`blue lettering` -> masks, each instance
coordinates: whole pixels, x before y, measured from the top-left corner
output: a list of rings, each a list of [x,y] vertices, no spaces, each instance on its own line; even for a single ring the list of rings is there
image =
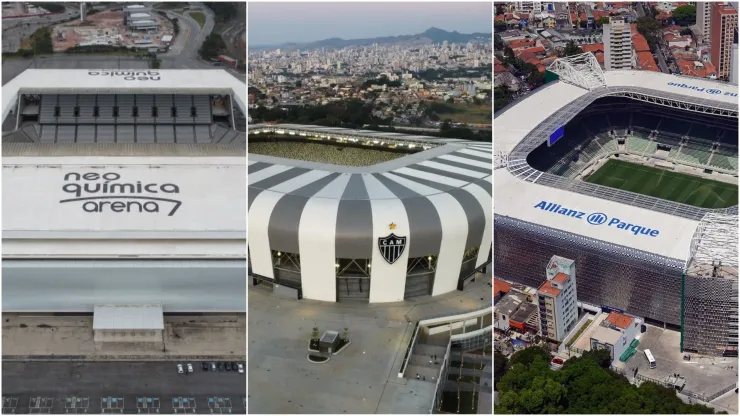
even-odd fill
[[[614,224],[618,223],[621,221],[617,218],[612,218],[608,224],[608,226],[610,226]]]
[[[542,201],[536,205],[535,204],[535,208],[539,208],[545,210],[547,205],[546,201]]]
[[[612,216],[606,224],[607,227],[616,226],[617,229],[629,231],[635,236],[642,235],[653,237],[657,237],[659,234],[659,230],[654,230],[640,225],[624,222],[620,219]],[[541,201],[534,206],[545,211],[579,219],[584,219],[586,212],[584,212],[564,207],[558,204],[546,201]],[[601,223],[596,221],[589,221],[589,224],[600,227]]]
[[[659,233],[659,231],[657,230],[651,230],[650,234],[648,234],[652,237],[656,237]]]

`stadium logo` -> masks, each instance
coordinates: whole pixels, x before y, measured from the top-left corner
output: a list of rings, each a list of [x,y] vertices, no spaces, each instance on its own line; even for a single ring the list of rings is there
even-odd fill
[[[378,248],[384,260],[390,264],[394,264],[402,255],[405,249],[407,238],[405,237],[399,237],[392,233],[389,235],[378,239]],[[392,223],[388,226],[392,230],[396,229],[396,224]]]
[[[587,218],[587,222],[592,225],[600,225],[607,221],[607,217],[605,214],[601,213],[591,213]]]
[[[682,83],[668,82],[667,85],[682,88],[694,90],[698,92],[705,92],[712,95],[720,95],[727,96],[736,97],[739,95],[736,93],[729,92],[725,91],[724,94],[721,89],[710,88],[712,89],[707,89],[703,87],[699,87]]]
[[[92,70],[88,71],[88,75],[95,76],[123,77],[124,80],[153,81],[160,81],[160,73],[157,71],[131,71],[109,70]]]
[[[101,174],[93,172],[82,173],[70,172],[63,177],[65,183],[62,187],[63,192],[74,195],[74,198],[60,200],[59,203],[82,202],[82,211],[89,213],[100,213],[109,211],[115,213],[153,213],[168,212],[160,210],[160,204],[172,204],[167,215],[172,217],[183,203],[178,200],[152,196],[160,193],[179,194],[179,186],[170,183],[160,184],[150,183],[144,184],[140,181],[133,183],[124,183],[118,182],[121,178],[120,174],[113,172]]]
[[[587,224],[598,225],[606,224],[607,227],[612,227],[630,232],[634,235],[645,235],[651,237],[655,237],[659,235],[659,230],[652,229],[641,225],[626,222],[616,217],[609,218],[606,214],[598,212],[587,215],[587,217],[585,212],[567,208],[555,203],[545,201],[541,201],[533,207],[538,208],[545,211],[573,218],[586,220]]]

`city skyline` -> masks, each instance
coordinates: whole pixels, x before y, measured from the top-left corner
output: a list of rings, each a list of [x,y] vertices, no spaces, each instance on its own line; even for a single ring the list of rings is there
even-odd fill
[[[285,43],[312,42],[331,38],[354,39],[418,34],[432,27],[464,33],[491,32],[491,2],[466,2],[424,3],[418,2],[396,3],[303,3],[249,3],[248,42],[250,46],[277,46]],[[361,20],[355,16],[362,16]]]

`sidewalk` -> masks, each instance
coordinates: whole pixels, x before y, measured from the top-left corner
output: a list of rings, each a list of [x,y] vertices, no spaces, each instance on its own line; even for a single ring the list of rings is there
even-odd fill
[[[16,314],[3,314],[2,331],[3,356],[79,356],[83,356],[87,359],[139,359],[177,359],[185,357],[231,357],[235,359],[246,356],[246,318],[244,314],[225,315],[221,316],[165,317],[165,352],[140,349],[133,345],[123,350],[115,350],[95,351],[92,327],[93,317],[20,316]]]

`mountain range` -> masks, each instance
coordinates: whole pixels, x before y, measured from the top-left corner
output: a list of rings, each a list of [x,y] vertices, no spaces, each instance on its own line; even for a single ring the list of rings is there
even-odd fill
[[[417,44],[426,44],[441,43],[445,41],[449,43],[464,43],[476,39],[491,39],[493,33],[482,33],[478,32],[469,34],[465,34],[454,31],[450,32],[437,28],[433,27],[419,34],[356,39],[331,38],[323,40],[305,43],[287,43],[278,45],[264,46],[249,46],[250,50],[254,50],[278,48],[288,50],[300,49],[341,48],[351,46],[360,46],[371,45],[375,43],[382,44],[394,44],[398,43]]]

